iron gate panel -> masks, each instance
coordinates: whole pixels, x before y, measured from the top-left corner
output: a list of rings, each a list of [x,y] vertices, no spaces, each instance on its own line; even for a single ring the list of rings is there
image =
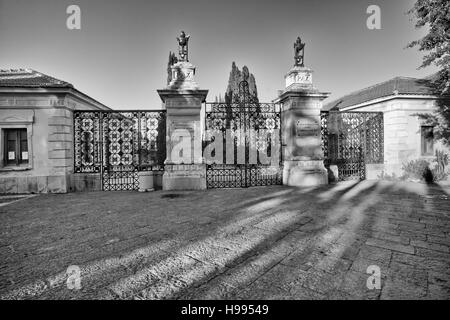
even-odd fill
[[[207,164],[207,188],[237,188],[242,187],[245,183],[245,169],[243,165],[218,164]]]
[[[254,186],[277,185],[282,185],[282,165],[280,162],[279,166],[257,165],[251,164],[246,166],[246,176],[249,186]]]
[[[139,190],[138,169],[135,167],[128,167],[122,168],[118,167],[112,168],[105,167],[102,174],[102,185],[104,191],[114,191]]]
[[[163,170],[163,165],[165,158],[166,112],[162,111],[74,111],[74,162],[74,173],[101,173],[102,191],[135,190],[139,189],[138,178],[138,171],[148,171]]]
[[[238,101],[230,103],[207,103],[205,109],[205,126],[204,151],[210,143],[214,141],[215,136],[222,137],[222,154],[221,161],[212,163],[207,162],[207,188],[228,188],[258,186],[282,184],[281,137],[281,126],[280,105],[272,103],[261,103],[252,99],[249,94],[247,81],[241,81],[240,86],[240,93]],[[272,160],[268,163],[268,157]]]
[[[102,163],[101,132],[101,125],[102,113],[99,111],[88,112],[74,111],[74,173],[100,173]]]
[[[366,178],[365,165],[372,163],[383,163],[384,159],[384,137],[383,112],[347,112],[331,111],[321,113],[321,124],[322,142],[325,160],[325,166],[337,165],[339,180],[362,179]]]

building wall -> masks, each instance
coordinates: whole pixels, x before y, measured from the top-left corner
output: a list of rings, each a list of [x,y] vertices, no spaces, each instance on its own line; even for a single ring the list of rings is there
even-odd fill
[[[376,103],[356,109],[351,109],[351,111],[380,111],[384,113],[384,171],[386,174],[398,176],[402,175],[402,166],[409,161],[417,159],[433,160],[435,156],[425,156],[421,154],[421,119],[415,114],[426,113],[431,113],[435,108],[435,100],[431,98],[415,98],[395,98],[391,100]],[[442,150],[450,154],[450,150],[439,141],[435,141],[434,146],[434,150]]]
[[[98,109],[95,105],[69,94],[29,93],[0,93],[0,193],[63,193],[74,189],[73,164],[74,143],[73,138],[73,109]],[[28,166],[22,167],[16,167],[4,166],[3,162],[4,156],[4,130],[8,128],[27,128],[29,160]]]

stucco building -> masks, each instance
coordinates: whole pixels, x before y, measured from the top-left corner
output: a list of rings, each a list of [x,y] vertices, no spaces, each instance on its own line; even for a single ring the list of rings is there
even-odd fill
[[[72,177],[74,163],[73,158],[74,149],[73,134],[73,110],[109,110],[109,108],[76,89],[72,84],[54,78],[34,70],[28,69],[9,69],[0,71],[0,193],[21,193],[66,192],[70,191],[73,181]]]
[[[383,169],[385,174],[400,176],[402,171],[402,166],[409,161],[417,159],[424,159],[430,161],[434,159],[436,150],[449,151],[441,142],[434,137],[433,128],[417,114],[432,113],[436,111],[438,98],[434,93],[432,85],[432,76],[422,79],[407,77],[397,77],[361,90],[353,92],[331,102],[325,104],[322,110],[372,112],[383,112],[384,120],[384,164]]]

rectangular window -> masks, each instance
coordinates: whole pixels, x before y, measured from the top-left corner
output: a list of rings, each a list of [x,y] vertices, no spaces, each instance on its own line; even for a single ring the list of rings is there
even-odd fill
[[[433,126],[421,126],[421,151],[422,155],[433,155],[434,143],[434,139]]]
[[[4,144],[5,147],[4,160],[5,165],[10,166],[25,164],[29,162],[28,152],[27,129],[4,129],[4,135],[5,139]]]

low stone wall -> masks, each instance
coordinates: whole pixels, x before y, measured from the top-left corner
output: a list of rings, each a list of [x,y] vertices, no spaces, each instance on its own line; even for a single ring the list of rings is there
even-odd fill
[[[366,164],[365,167],[366,173],[365,171],[366,179],[367,180],[377,180],[381,179],[383,172],[384,170],[385,172],[385,165],[383,164]]]
[[[169,165],[165,164],[165,171],[162,178],[163,188],[165,190],[202,190],[206,189],[206,165],[202,164],[175,164]]]
[[[102,191],[101,173],[76,173],[70,175],[68,185],[68,192],[81,192],[98,191]],[[141,171],[142,175],[151,177],[143,180],[146,181],[145,189],[162,190],[162,178],[164,171]]]
[[[68,176],[64,175],[59,176],[18,176],[0,177],[0,194],[15,194],[50,193],[64,193],[68,192]]]
[[[76,192],[97,191],[102,191],[101,182],[101,173],[76,173],[76,174],[70,174],[69,192]]]
[[[4,177],[0,176],[0,194],[23,194],[46,193],[58,193],[77,192],[102,191],[101,173],[75,173],[77,174],[72,174],[57,176],[8,176]],[[153,181],[149,189],[160,190],[162,189],[163,171],[151,171]]]
[[[138,171],[139,186],[139,190],[137,191],[143,192],[153,190],[161,190],[162,188],[162,177],[164,173],[164,171],[140,171],[139,173]]]

